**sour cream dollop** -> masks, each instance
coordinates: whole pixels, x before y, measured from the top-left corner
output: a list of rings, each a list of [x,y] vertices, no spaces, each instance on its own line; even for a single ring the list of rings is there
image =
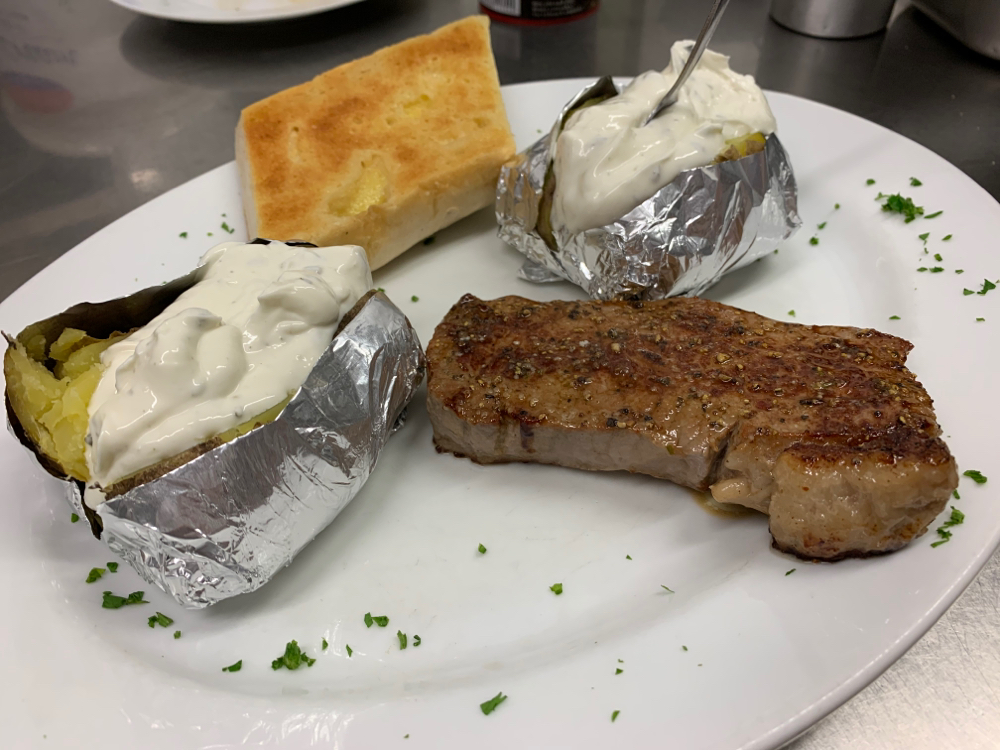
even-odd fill
[[[276,242],[267,245],[230,242],[213,247],[202,257],[203,277],[147,325],[107,349],[102,355],[103,375],[90,402],[86,457],[92,480],[101,488],[197,445],[247,421],[283,401],[302,385],[329,343],[342,316],[373,286],[365,251],[355,246],[315,248],[295,247]]]
[[[618,96],[574,112],[556,141],[554,163],[556,183],[551,216],[552,224],[574,233],[607,224],[623,216],[674,179],[681,171],[710,164],[725,147],[727,141],[759,132],[768,136],[777,126],[763,93],[751,76],[732,72],[727,56],[707,50],[681,89],[676,103],[657,119],[644,126],[644,121],[673,84],[686,61],[694,42],[682,41],[672,45],[670,65],[662,72],[650,71],[636,77]]]

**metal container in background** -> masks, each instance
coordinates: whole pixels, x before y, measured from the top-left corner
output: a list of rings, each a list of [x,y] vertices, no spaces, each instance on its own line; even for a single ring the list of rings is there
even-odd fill
[[[966,46],[984,55],[996,60],[1000,60],[1000,3],[996,0],[913,0],[913,4]]]
[[[812,36],[826,38],[853,38],[877,33],[887,26],[895,0],[771,0],[770,15],[776,22],[793,31]]]

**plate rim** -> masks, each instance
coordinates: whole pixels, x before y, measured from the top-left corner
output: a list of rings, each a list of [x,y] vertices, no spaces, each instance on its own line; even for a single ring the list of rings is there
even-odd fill
[[[147,7],[124,0],[108,0],[118,6],[147,17],[186,23],[196,23],[217,25],[234,24],[267,23],[271,21],[288,20],[322,13],[357,4],[366,0],[319,0],[301,8],[265,10],[249,12],[233,11],[214,11],[201,15],[193,15],[182,12],[170,12]]]

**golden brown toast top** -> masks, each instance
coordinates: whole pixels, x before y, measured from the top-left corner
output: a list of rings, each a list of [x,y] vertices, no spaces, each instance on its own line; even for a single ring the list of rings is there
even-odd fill
[[[246,188],[253,192],[258,233],[262,236],[307,239],[318,236],[340,218],[347,222],[375,194],[375,202],[389,207],[395,196],[424,191],[435,193],[476,164],[498,165],[515,152],[490,46],[487,18],[475,16],[448,25],[428,35],[412,38],[321,74],[309,82],[278,93],[243,110],[240,126],[245,143]]]

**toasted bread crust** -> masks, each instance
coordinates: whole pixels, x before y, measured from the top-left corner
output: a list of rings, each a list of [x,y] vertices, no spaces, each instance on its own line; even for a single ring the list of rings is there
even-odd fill
[[[274,95],[244,109],[237,131],[237,158],[241,171],[244,205],[250,234],[283,240],[302,239],[322,245],[353,243],[366,248],[371,267],[376,269],[433,232],[493,202],[499,166],[514,154],[514,141],[508,125],[490,45],[487,19],[477,16],[452,23],[428,35],[416,37],[321,74],[313,80]],[[382,200],[357,213],[344,205],[366,178],[381,185]]]

